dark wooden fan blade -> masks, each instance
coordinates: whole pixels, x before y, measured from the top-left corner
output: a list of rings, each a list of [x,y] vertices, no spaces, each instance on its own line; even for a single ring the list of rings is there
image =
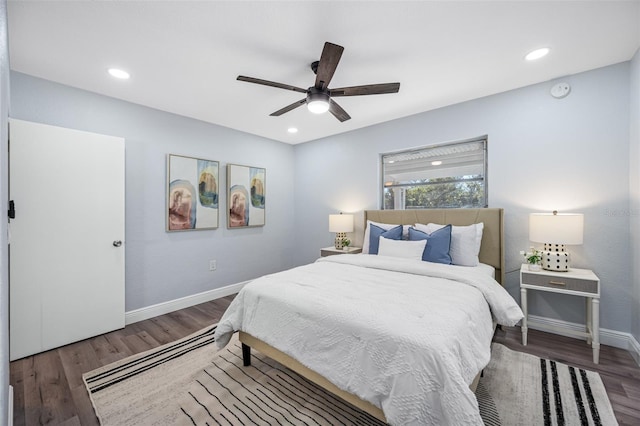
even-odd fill
[[[279,116],[296,108],[306,103],[306,98],[303,98],[305,99],[300,100],[281,109],[270,114],[270,116]]]
[[[356,86],[332,89],[330,91],[331,97],[348,96],[368,95],[381,94],[396,93],[399,91],[400,83],[388,83],[384,84],[377,84]]]
[[[332,100],[330,100],[330,106],[329,111],[341,122],[343,122],[350,119],[351,118],[347,112],[340,106],[335,102]]]
[[[306,93],[308,90],[297,87],[285,84],[264,80],[250,77],[242,76],[238,76],[236,80],[247,82],[279,88],[298,92],[302,93]]]
[[[334,74],[343,52],[344,48],[341,46],[326,42],[324,46],[318,66],[316,76],[315,87],[320,90],[325,90],[328,86]]]

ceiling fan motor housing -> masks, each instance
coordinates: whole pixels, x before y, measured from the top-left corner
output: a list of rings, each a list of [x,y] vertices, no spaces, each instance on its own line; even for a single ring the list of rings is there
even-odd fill
[[[320,101],[329,102],[330,96],[330,91],[328,90],[321,90],[314,87],[309,87],[307,93],[307,102],[318,101]]]

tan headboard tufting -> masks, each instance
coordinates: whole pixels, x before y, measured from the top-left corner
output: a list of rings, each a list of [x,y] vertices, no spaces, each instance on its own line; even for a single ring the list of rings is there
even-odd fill
[[[495,208],[482,208],[478,209],[431,209],[409,210],[368,210],[364,212],[364,227],[367,220],[383,223],[398,224],[433,223],[459,225],[468,225],[482,222],[484,226],[482,241],[479,257],[480,262],[493,266],[496,270],[496,280],[503,285],[505,276],[503,209]]]

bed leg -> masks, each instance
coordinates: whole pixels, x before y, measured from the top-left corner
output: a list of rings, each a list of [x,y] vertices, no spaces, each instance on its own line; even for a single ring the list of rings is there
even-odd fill
[[[250,346],[246,345],[247,344],[242,343],[242,347],[243,365],[246,366],[250,366],[251,364],[251,353],[250,355],[251,350]]]

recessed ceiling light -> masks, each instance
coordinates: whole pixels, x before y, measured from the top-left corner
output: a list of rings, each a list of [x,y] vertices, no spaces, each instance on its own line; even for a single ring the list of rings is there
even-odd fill
[[[546,48],[542,48],[534,50],[527,54],[525,57],[526,60],[530,61],[539,59],[545,56],[549,53],[550,49],[545,47]]]
[[[123,70],[115,68],[110,68],[109,70],[108,68],[108,73],[112,76],[119,79],[129,79],[131,75],[127,72]]]
[[[441,165],[442,163],[442,161],[438,161],[440,160],[436,161],[432,161],[431,164],[431,165],[436,166]]]
[[[298,129],[294,127],[291,127],[287,129],[288,132],[292,134],[297,133],[298,131]]]

